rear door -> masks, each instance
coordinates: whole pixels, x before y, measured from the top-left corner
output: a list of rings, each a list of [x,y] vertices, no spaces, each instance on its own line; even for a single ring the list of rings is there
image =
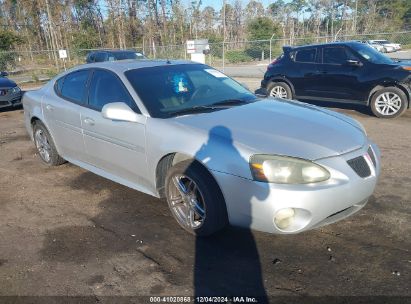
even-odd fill
[[[289,72],[288,70],[286,75],[290,75],[290,79],[294,87],[296,97],[297,96],[313,96],[318,82],[318,47],[309,47],[307,48],[301,48],[291,52],[290,55],[292,62],[292,67]]]
[[[55,85],[43,98],[43,111],[51,133],[59,151],[63,157],[69,160],[72,159],[84,161],[85,157],[84,144],[81,125],[80,112],[85,104],[86,98],[87,86],[90,73],[90,69],[83,69],[68,74],[57,80]]]
[[[146,117],[142,115],[133,99],[119,77],[114,73],[108,70],[102,69],[95,69],[92,75],[89,88],[88,101],[88,108],[84,108],[81,114],[81,119],[84,136],[85,149],[87,154],[87,162],[93,166],[133,184],[137,184],[144,187],[148,185],[148,172],[145,151],[145,125]],[[124,102],[137,113],[141,115],[141,122],[127,122],[110,120],[102,116],[101,111],[104,105],[113,102]]]

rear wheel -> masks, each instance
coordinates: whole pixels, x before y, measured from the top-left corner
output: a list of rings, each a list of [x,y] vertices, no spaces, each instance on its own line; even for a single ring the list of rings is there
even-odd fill
[[[382,118],[394,118],[400,116],[406,110],[408,101],[407,102],[407,97],[404,92],[400,89],[396,87],[387,87],[378,91],[372,96],[370,105],[371,109],[375,116]]]
[[[216,182],[209,172],[198,162],[192,160],[188,160],[179,163],[172,167],[167,174],[166,181],[166,195],[169,207],[174,217],[182,228],[191,233],[200,236],[205,236],[210,235],[224,228],[228,223],[227,213],[224,198]]]
[[[47,129],[42,122],[36,121],[33,126],[33,135],[35,144],[40,157],[43,162],[50,166],[55,166],[63,164],[66,161],[62,158],[61,158],[57,151],[54,143]]]
[[[282,82],[273,82],[268,85],[267,90],[268,96],[285,99],[292,99],[292,94],[291,89],[286,83]]]

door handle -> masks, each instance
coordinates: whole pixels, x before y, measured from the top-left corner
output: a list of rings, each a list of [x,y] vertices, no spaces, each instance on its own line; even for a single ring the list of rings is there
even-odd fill
[[[92,119],[88,117],[83,120],[85,124],[92,126],[95,124],[95,121]]]
[[[47,103],[46,108],[48,111],[53,111],[54,109],[54,107],[49,104],[48,105]]]

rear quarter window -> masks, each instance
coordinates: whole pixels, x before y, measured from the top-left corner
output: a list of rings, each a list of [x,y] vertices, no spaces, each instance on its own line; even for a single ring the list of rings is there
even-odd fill
[[[55,82],[55,87],[54,85],[56,93],[59,95],[61,94],[61,90],[64,82],[64,77],[62,77]]]

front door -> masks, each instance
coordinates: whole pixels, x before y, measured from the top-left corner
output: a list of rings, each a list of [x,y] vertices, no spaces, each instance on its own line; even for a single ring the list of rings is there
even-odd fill
[[[318,95],[316,96],[329,99],[346,100],[352,101],[357,99],[358,94],[357,92],[361,89],[359,78],[363,69],[362,66],[349,65],[349,60],[361,62],[349,49],[344,46],[327,46],[322,49],[322,64],[320,64],[319,72],[320,74]]]
[[[108,103],[117,102],[123,102],[130,106],[136,113],[140,113],[134,101],[118,76],[110,71],[102,69],[95,69],[92,76],[89,88],[88,103],[88,108],[84,108],[81,114],[81,119],[84,136],[85,149],[88,157],[88,163],[122,180],[120,182],[133,186],[145,188],[149,185],[148,178],[148,171],[145,150],[145,117],[141,114],[141,122],[131,122],[115,121],[104,118],[101,113],[103,106]]]

